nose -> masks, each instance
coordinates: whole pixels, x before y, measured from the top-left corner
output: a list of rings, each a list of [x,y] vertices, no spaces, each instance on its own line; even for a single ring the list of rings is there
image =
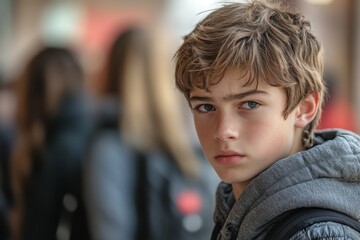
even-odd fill
[[[238,121],[235,117],[230,114],[224,115],[226,114],[222,114],[218,119],[216,126],[214,137],[217,141],[222,142],[231,141],[237,139],[239,135],[238,122]]]

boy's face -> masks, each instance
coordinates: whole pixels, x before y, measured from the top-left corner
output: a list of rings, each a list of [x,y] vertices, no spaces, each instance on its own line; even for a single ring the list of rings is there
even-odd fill
[[[287,100],[283,89],[271,86],[261,80],[256,90],[256,83],[244,87],[245,79],[240,79],[241,72],[237,70],[228,70],[221,81],[217,84],[210,87],[209,92],[195,87],[190,93],[190,102],[193,112],[196,130],[201,144],[206,157],[217,173],[223,181],[245,187],[249,181],[276,161],[302,150],[301,137],[301,129],[295,126],[296,119],[299,112],[299,105],[285,120],[283,112]]]

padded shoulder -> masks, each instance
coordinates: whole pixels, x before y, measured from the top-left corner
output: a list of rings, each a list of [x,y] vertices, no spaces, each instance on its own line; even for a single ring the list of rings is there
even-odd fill
[[[317,223],[299,231],[290,238],[290,240],[318,240],[360,240],[360,233],[353,229],[345,225],[337,223],[331,222],[324,222],[320,223]]]

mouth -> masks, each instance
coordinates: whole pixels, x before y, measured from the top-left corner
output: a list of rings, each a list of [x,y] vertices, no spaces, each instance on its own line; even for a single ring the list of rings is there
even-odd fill
[[[220,152],[214,157],[217,163],[221,164],[222,165],[233,165],[237,164],[242,161],[245,157],[246,156],[242,154],[237,152],[231,151],[224,151]]]

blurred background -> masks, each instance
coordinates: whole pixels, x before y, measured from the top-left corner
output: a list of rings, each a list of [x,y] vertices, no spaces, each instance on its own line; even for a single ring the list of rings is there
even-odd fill
[[[29,54],[41,43],[70,46],[80,54],[82,63],[88,75],[87,82],[88,87],[93,90],[97,85],[94,75],[100,71],[104,57],[115,34],[130,24],[149,22],[160,22],[167,26],[169,33],[174,41],[174,51],[181,41],[181,37],[191,29],[198,20],[205,16],[204,12],[208,11],[218,6],[221,1],[213,0],[92,0],[0,0],[0,7],[0,71],[3,81],[11,81],[22,67]],[[355,0],[293,0],[288,2],[296,6],[306,16],[312,21],[313,29],[325,47],[326,75],[333,80],[338,95],[351,105],[347,106],[353,110],[358,120],[360,113],[360,10],[359,1]],[[356,125],[357,130],[360,123],[357,120]]]

